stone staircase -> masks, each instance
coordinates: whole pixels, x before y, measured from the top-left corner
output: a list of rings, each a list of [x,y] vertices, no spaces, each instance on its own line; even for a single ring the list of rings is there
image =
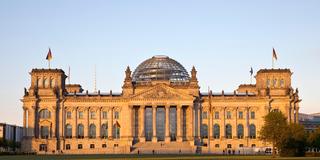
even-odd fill
[[[190,154],[195,153],[197,147],[195,146],[190,145],[190,143],[188,142],[172,142],[168,143],[162,142],[137,142],[131,149],[131,153],[134,154]]]

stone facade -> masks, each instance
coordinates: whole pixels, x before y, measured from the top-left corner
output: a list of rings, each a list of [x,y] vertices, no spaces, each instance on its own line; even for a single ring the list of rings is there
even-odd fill
[[[298,123],[299,101],[298,90],[294,91],[291,86],[291,78],[292,72],[288,69],[260,69],[256,75],[256,84],[242,85],[232,93],[218,92],[200,93],[197,77],[197,70],[193,67],[189,78],[182,81],[172,81],[168,79],[159,79],[140,82],[133,79],[133,74],[128,66],[125,76],[122,93],[118,94],[112,93],[103,93],[99,91],[95,93],[83,92],[81,86],[66,84],[65,80],[67,77],[62,69],[32,69],[31,74],[31,83],[29,88],[25,90],[25,94],[22,100],[24,113],[23,122],[25,130],[22,148],[24,152],[49,153],[91,154],[104,153],[130,153],[143,152],[158,145],[163,153],[173,152],[194,152],[199,151],[216,153],[229,152],[234,150],[238,151],[242,148],[261,147],[266,147],[270,145],[258,139],[260,129],[264,123],[263,118],[267,113],[273,110],[280,111],[286,115],[289,123]]]

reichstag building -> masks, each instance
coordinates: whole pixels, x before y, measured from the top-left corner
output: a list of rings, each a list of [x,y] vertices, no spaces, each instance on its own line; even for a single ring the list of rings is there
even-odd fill
[[[30,73],[31,79],[30,86],[26,89],[22,99],[23,105],[23,125],[25,129],[22,145],[23,152],[34,152],[38,154],[85,154],[162,153],[242,153],[259,148],[270,147],[271,145],[259,139],[259,132],[264,122],[263,118],[269,111],[280,111],[286,115],[289,123],[298,123],[298,116],[300,100],[298,94],[298,90],[291,87],[291,78],[292,72],[288,69],[261,69],[255,74],[256,84],[242,84],[232,92],[200,92],[195,66],[189,73],[179,62],[166,56],[155,56],[144,61],[132,72],[128,66],[125,71],[122,91],[119,95],[111,91],[106,93],[98,91],[91,93],[83,90],[80,84],[66,84],[67,75],[60,69],[33,69]]]

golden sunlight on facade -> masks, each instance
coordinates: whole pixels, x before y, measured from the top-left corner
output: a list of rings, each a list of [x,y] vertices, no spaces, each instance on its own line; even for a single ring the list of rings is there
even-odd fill
[[[122,93],[117,94],[112,92],[104,93],[99,91],[92,93],[84,92],[80,84],[66,84],[66,75],[62,69],[34,69],[30,72],[31,82],[22,100],[24,112],[23,116],[24,136],[22,147],[23,152],[35,152],[39,154],[49,153],[82,154],[129,153],[194,153],[198,152],[205,153],[218,153],[243,152],[257,148],[270,147],[270,144],[258,139],[260,129],[264,123],[263,117],[272,110],[280,111],[286,115],[289,123],[298,123],[299,99],[298,90],[294,91],[291,85],[291,78],[292,72],[288,69],[261,69],[256,74],[256,84],[242,84],[232,93],[218,92],[201,93],[199,88],[196,68],[192,68],[190,75],[180,63],[166,56],[155,56],[141,63],[132,74],[129,66],[125,72],[125,76],[122,88]]]

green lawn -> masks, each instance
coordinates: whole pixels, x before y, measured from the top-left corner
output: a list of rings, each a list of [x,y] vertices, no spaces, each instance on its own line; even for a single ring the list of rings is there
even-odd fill
[[[128,159],[141,160],[139,159],[148,160],[171,160],[175,159],[188,160],[193,160],[197,159],[204,160],[216,160],[214,159],[221,160],[248,160],[252,159],[265,160],[273,159],[271,156],[232,156],[210,155],[46,155],[48,156],[43,155],[39,156],[33,155],[15,155],[13,156],[0,156],[0,160],[54,160],[99,160],[106,159],[110,160],[115,159]],[[282,157],[280,158],[276,158],[274,159],[286,160],[294,159],[295,160],[316,160],[320,159],[320,157]]]

